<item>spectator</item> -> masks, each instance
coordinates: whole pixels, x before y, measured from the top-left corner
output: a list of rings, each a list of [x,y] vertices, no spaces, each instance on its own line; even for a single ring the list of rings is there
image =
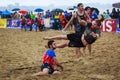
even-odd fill
[[[27,25],[30,27],[30,31],[32,31],[33,20],[30,18],[29,17]]]
[[[25,17],[23,16],[22,15],[21,24],[21,30],[24,28],[26,32],[27,28],[26,23],[27,21]]]
[[[113,8],[111,13],[110,16],[112,19],[117,19],[118,17],[117,16],[117,12],[115,8]]]
[[[92,11],[91,18],[93,20],[94,20],[98,18],[98,15],[95,9]]]

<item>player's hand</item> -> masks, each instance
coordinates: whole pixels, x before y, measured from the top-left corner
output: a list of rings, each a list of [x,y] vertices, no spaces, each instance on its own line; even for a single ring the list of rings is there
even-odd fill
[[[97,36],[93,31],[91,34],[95,39]]]
[[[81,25],[85,26],[87,23],[86,21],[82,20],[80,22]]]
[[[61,71],[65,70],[64,69],[63,66],[60,67]]]

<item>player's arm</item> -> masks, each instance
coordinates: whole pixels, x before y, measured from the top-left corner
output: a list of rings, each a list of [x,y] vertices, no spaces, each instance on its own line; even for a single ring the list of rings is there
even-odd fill
[[[65,31],[66,31],[69,26],[74,19],[76,15],[77,14],[73,14],[73,16],[71,18],[65,26],[66,27],[62,30]]]
[[[55,65],[56,65],[61,68],[62,72],[63,70],[63,66],[60,64],[56,58],[56,57],[53,58]]]

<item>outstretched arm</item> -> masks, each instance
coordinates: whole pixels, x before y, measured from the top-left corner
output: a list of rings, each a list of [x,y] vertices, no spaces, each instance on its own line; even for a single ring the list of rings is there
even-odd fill
[[[63,31],[66,31],[69,26],[73,20],[75,18],[76,14],[73,14],[73,15],[66,25],[64,29],[63,27]]]
[[[61,40],[62,39],[67,40],[67,38],[68,40],[67,35],[56,35],[58,36],[46,37],[42,38],[45,40],[51,40],[52,39],[57,40]]]

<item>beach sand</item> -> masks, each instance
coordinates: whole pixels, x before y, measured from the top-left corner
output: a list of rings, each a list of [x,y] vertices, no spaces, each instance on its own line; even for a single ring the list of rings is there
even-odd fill
[[[62,73],[58,75],[36,76],[36,77],[31,76],[32,74],[37,72],[40,71],[41,59],[43,55],[43,53],[47,50],[45,47],[46,44],[47,46],[47,40],[43,40],[43,37],[48,36],[50,36],[59,35],[64,34],[60,31],[51,30],[39,32],[31,31],[23,31],[15,29],[0,29],[0,80],[120,80],[120,34],[114,33],[102,33],[100,38],[92,45],[92,56],[89,56],[87,48],[86,51],[86,56],[84,57],[77,58],[77,59],[72,57],[75,55],[75,48],[65,47],[67,48],[60,48],[55,50],[58,61],[64,66],[64,71],[60,72]],[[66,41],[64,40],[56,40],[55,39],[56,43],[61,43]]]

